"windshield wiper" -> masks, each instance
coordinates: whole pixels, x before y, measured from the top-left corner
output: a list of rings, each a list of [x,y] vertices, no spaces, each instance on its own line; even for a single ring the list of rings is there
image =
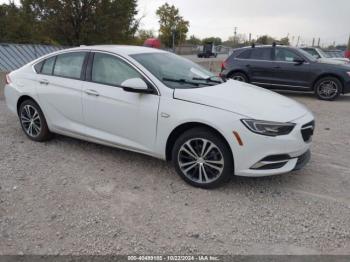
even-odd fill
[[[220,84],[224,82],[217,80],[213,80],[214,77],[217,78],[219,77],[216,76],[211,76],[206,78],[200,78],[194,77],[191,79],[199,81],[204,81],[209,82],[216,83]]]
[[[193,86],[206,85],[211,86],[211,84],[207,83],[202,83],[194,82],[183,79],[176,79],[166,78],[161,79],[164,81],[173,82],[185,84],[195,85]]]

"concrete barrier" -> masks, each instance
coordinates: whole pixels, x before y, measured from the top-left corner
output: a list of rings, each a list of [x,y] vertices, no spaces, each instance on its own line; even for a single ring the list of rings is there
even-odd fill
[[[5,80],[6,73],[0,72],[0,100],[4,99],[4,92]]]

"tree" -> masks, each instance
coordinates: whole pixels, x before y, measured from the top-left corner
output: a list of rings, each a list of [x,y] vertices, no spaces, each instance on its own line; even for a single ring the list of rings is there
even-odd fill
[[[208,43],[214,43],[216,45],[221,45],[222,43],[222,39],[218,37],[207,37],[209,38],[204,38],[202,41],[203,44]]]
[[[350,52],[350,35],[349,38],[349,42],[348,40],[347,50],[349,50]]]
[[[278,41],[279,44],[289,46],[290,45],[290,41],[288,37],[283,37],[285,38],[281,38],[280,41]]]
[[[272,42],[276,42],[276,40],[270,36],[266,35],[262,35],[264,36],[260,36],[256,41],[257,44],[268,45],[274,43]]]
[[[22,8],[18,7],[12,2],[8,4],[4,4],[0,5],[0,42],[13,42],[20,43],[37,42],[33,34],[32,26],[33,24],[31,20],[25,14]]]
[[[159,18],[160,30],[160,38],[163,44],[168,47],[172,47],[173,35],[173,29],[175,32],[175,45],[178,45],[185,41],[189,26],[189,22],[185,20],[179,13],[179,10],[173,5],[170,6],[167,2],[161,6],[157,9],[156,14]]]
[[[248,43],[247,39],[245,34],[237,34],[236,36],[232,36],[228,38],[228,40],[223,43],[223,44],[227,46],[234,47],[245,45],[249,44]]]
[[[133,39],[138,27],[139,23],[135,18],[137,14],[137,0],[21,0],[21,5],[18,7],[12,3],[5,5],[0,5],[0,37],[1,41],[20,43],[54,43],[72,46],[83,44],[118,43],[128,43]]]
[[[196,45],[200,45],[202,42],[202,40],[198,38],[194,35],[191,35],[193,36],[189,36],[191,37],[185,41],[189,44]]]
[[[134,40],[134,44],[139,45],[143,45],[146,39],[152,38],[156,37],[155,36],[153,32],[153,30],[148,30],[140,29],[142,30],[138,30],[137,34]]]

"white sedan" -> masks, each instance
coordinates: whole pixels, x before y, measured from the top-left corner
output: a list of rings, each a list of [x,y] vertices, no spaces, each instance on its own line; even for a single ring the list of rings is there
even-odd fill
[[[32,140],[41,142],[50,139],[54,133],[146,154],[165,160],[172,161],[178,174],[187,182],[197,187],[208,188],[216,187],[227,181],[234,175],[256,177],[281,174],[302,168],[310,159],[310,144],[314,128],[314,117],[305,107],[288,98],[252,85],[232,80],[225,81],[192,62],[171,53],[155,49],[130,46],[111,46],[82,47],[59,51],[40,58],[7,75],[5,94],[7,105],[18,116],[24,133]]]

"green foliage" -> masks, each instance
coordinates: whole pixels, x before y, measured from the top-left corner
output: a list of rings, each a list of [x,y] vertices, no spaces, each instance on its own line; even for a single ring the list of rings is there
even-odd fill
[[[283,37],[285,38],[281,38],[278,42],[279,44],[289,46],[290,45],[290,41],[288,37]]]
[[[134,39],[133,44],[138,45],[143,45],[146,39],[153,38],[155,37],[153,30],[147,30],[139,29],[137,33],[135,38]]]
[[[260,36],[256,41],[257,44],[268,45],[273,44],[271,43],[275,42],[277,41],[273,38],[267,35],[262,35],[264,36]]]
[[[186,40],[186,43],[194,45],[200,45],[202,42],[202,40],[198,38],[193,35],[191,36],[190,37],[190,38]]]
[[[2,25],[0,31],[0,41],[20,43],[42,43],[68,45],[72,46],[83,44],[118,43],[126,43],[132,40],[139,24],[135,19],[137,12],[137,0],[21,0],[21,4],[18,8],[13,4],[6,4],[0,5],[0,24]]]
[[[157,9],[156,14],[159,18],[160,30],[160,38],[163,44],[168,47],[172,47],[173,31],[174,28],[175,34],[175,45],[178,45],[185,41],[189,26],[189,22],[185,20],[181,15],[180,17],[179,10],[173,5],[171,6],[167,3],[164,4]]]
[[[222,43],[222,39],[218,37],[207,37],[209,38],[205,38],[202,40],[202,44],[209,43],[214,43],[216,45],[221,45]]]

